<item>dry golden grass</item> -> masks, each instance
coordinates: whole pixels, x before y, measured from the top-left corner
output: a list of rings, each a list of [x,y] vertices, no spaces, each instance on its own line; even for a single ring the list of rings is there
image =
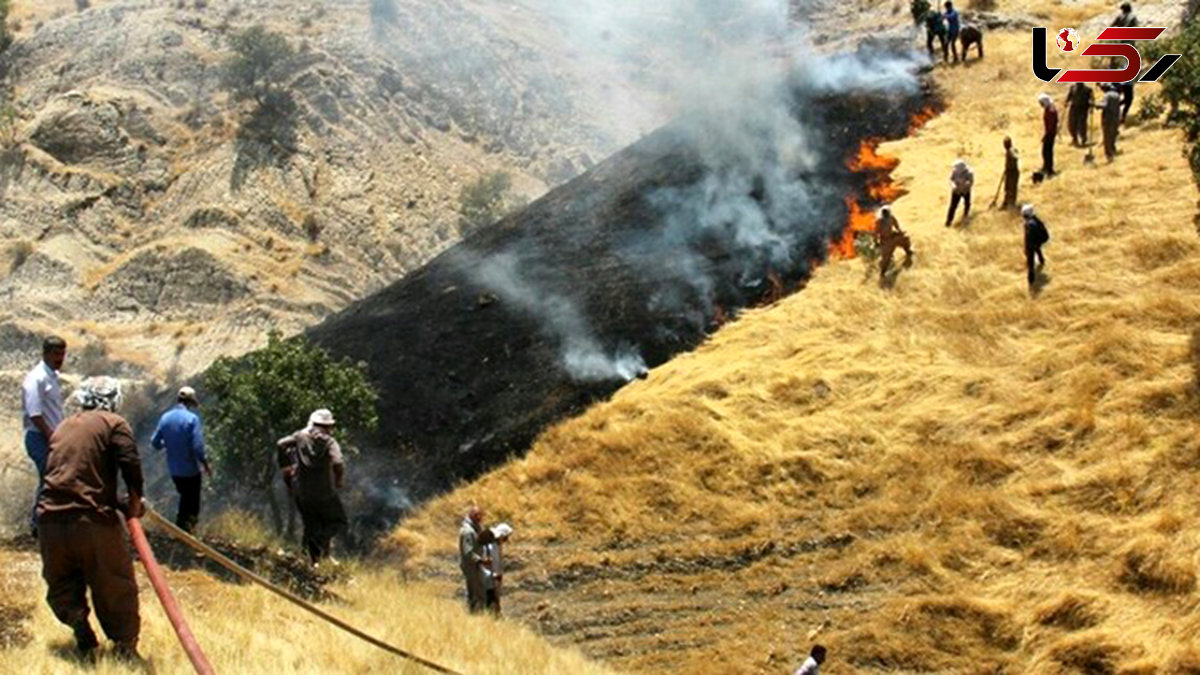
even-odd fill
[[[916,265],[883,290],[861,260],[828,265],[802,292],[768,308],[748,312],[693,353],[679,357],[590,411],[547,431],[527,455],[428,505],[396,533],[380,552],[429,577],[447,594],[458,582],[452,551],[458,516],[472,500],[516,526],[508,613],[615,666],[648,672],[765,673],[795,668],[814,638],[831,647],[830,672],[1185,673],[1200,665],[1196,564],[1200,548],[1200,422],[1200,247],[1195,226],[1197,190],[1181,154],[1181,133],[1152,124],[1124,131],[1118,161],[1087,166],[1068,138],[1057,146],[1060,177],[1034,188],[1027,175],[1040,165],[1038,92],[1045,87],[1030,75],[1027,32],[989,36],[986,61],[937,71],[952,106],[915,136],[880,149],[902,159],[896,175],[912,192],[893,208],[915,243]],[[1002,168],[1005,133],[1023,153],[1021,200],[1034,202],[1054,237],[1046,248],[1048,284],[1036,299],[1026,291],[1020,217],[987,209]],[[976,167],[975,215],[967,228],[943,229],[950,164],[958,156]]]
[[[376,672],[424,674],[430,672],[384,652],[334,628],[259,588],[221,583],[204,573],[193,571],[167,574],[195,635],[217,672],[244,675],[287,673]],[[609,671],[572,652],[554,648],[524,628],[485,617],[469,617],[459,603],[437,598],[422,585],[406,585],[387,572],[360,573],[351,581],[332,588],[346,602],[326,608],[374,635],[444,665],[469,673],[574,673],[600,675]],[[0,610],[18,598],[22,609],[34,609],[26,630],[34,639],[24,646],[0,650],[0,672],[58,674],[81,673],[130,673],[131,669],[105,655],[97,668],[85,667],[70,657],[71,632],[56,621],[40,597],[44,591],[37,554],[0,551]],[[151,663],[153,673],[193,673],[147,581],[139,570],[143,627],[140,650]]]

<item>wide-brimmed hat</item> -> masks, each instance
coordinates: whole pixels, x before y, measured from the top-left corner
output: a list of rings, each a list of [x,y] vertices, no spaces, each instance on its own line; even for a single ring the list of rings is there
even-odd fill
[[[335,425],[335,420],[330,410],[326,409],[317,409],[311,413],[309,420],[310,425],[327,426],[331,426]]]

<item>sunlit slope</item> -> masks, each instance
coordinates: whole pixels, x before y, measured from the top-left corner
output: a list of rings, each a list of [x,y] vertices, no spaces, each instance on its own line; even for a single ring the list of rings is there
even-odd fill
[[[201,572],[170,572],[167,577],[198,641],[217,672],[250,675],[282,673],[397,673],[420,675],[434,672],[398,658],[338,630],[259,588],[222,583]],[[351,582],[330,589],[345,601],[325,608],[386,641],[463,673],[522,674],[601,674],[609,671],[568,650],[555,649],[527,630],[482,617],[471,617],[450,601],[436,598],[422,585],[405,585],[393,574],[364,572]],[[30,608],[34,616],[18,633],[12,625],[0,625],[0,644],[18,634],[33,635],[32,642],[16,648],[0,649],[0,672],[49,674],[88,673],[99,675],[136,672],[106,655],[95,668],[85,667],[71,656],[71,631],[57,622],[41,598],[45,587],[38,576],[41,565],[36,554],[0,551],[0,616],[9,619]],[[140,573],[142,628],[140,650],[150,663],[147,671],[162,675],[194,673],[144,576]]]
[[[769,308],[746,313],[694,353],[678,358],[594,409],[547,432],[527,456],[423,508],[388,543],[450,592],[459,583],[453,554],[458,514],[473,500],[516,527],[507,614],[623,668],[653,672],[780,672],[796,667],[812,638],[830,646],[832,672],[1199,672],[1196,566],[1200,545],[1200,411],[1196,383],[1200,361],[1200,249],[1195,222],[1197,191],[1181,154],[1182,134],[1154,123],[1123,131],[1117,163],[1084,165],[1084,151],[1059,141],[1060,177],[1034,188],[1028,174],[1039,165],[1040,112],[1034,98],[1044,85],[1060,100],[1066,89],[1040,84],[1030,74],[1028,33],[989,35],[985,62],[937,72],[952,106],[912,138],[880,148],[902,159],[896,175],[911,192],[894,209],[914,241],[917,262],[885,290],[863,260],[824,266],[804,291]],[[1020,217],[987,209],[1003,165],[1002,136],[1010,134],[1023,154],[1021,200],[1034,202],[1050,229],[1046,288],[1034,299],[1026,288]],[[958,156],[976,166],[975,215],[967,228],[943,228],[951,162]]]

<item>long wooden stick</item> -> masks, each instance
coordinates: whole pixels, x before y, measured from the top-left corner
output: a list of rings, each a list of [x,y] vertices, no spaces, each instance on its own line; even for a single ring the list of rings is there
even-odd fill
[[[461,675],[461,673],[391,645],[356,628],[306,601],[289,591],[246,569],[178,527],[147,506],[146,513],[147,517],[174,537],[229,571],[242,578],[258,585],[345,631],[385,651],[420,664],[436,672],[452,675]]]

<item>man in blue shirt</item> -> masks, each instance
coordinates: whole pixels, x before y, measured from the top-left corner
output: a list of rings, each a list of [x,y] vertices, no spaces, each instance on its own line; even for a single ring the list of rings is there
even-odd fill
[[[176,524],[190,533],[198,520],[202,487],[201,468],[211,479],[212,471],[206,456],[201,420],[194,410],[198,405],[194,388],[184,386],[178,393],[177,404],[161,416],[152,439],[152,446],[158,450],[166,450],[168,469],[180,495]]]
[[[960,16],[958,12],[954,7],[951,1],[944,2],[945,9],[944,16],[947,28],[947,40],[955,62],[959,62],[959,55],[957,45],[960,29]],[[965,48],[963,55],[965,59]]]

